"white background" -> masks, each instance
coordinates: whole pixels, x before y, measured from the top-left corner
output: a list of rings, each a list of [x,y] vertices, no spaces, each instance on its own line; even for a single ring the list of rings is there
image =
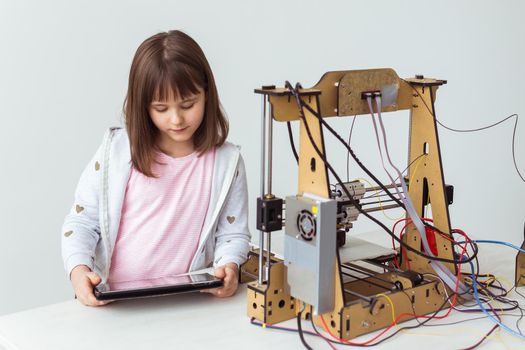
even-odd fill
[[[403,78],[418,74],[448,80],[448,84],[439,89],[436,104],[438,120],[453,128],[475,128],[491,124],[513,113],[525,114],[524,94],[525,68],[525,24],[522,19],[525,7],[522,1],[208,1],[14,1],[0,0],[0,315],[73,298],[60,256],[60,230],[63,219],[72,204],[74,189],[81,172],[98,145],[107,127],[121,124],[123,103],[131,59],[139,44],[152,34],[170,29],[182,29],[195,38],[205,51],[216,77],[220,96],[231,121],[230,141],[241,145],[247,168],[253,234],[257,238],[253,218],[254,200],[259,194],[259,149],[260,101],[252,89],[264,85],[300,81],[305,88],[314,85],[325,71],[391,67]],[[455,202],[450,209],[452,225],[464,229],[474,237],[503,239],[519,245],[523,238],[524,211],[520,200],[525,194],[525,185],[514,170],[511,153],[512,121],[478,133],[458,134],[439,128],[446,182],[455,185]],[[275,124],[274,192],[281,196],[295,194],[297,185],[295,165],[288,143],[285,124]],[[352,145],[359,157],[385,182],[372,132],[370,119],[363,115],[355,124]],[[408,112],[386,116],[390,149],[400,168],[406,167]],[[328,140],[329,159],[345,178],[346,155],[340,145]],[[517,129],[516,154],[518,164],[525,173],[525,128],[523,120]],[[330,122],[344,135],[348,134],[351,118],[330,118]],[[362,217],[353,232],[366,232],[376,227]],[[362,176],[353,165],[350,177]],[[509,265],[514,263],[514,252],[509,250]]]

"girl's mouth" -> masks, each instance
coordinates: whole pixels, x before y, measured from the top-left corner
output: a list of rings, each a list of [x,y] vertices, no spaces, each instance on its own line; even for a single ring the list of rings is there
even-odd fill
[[[168,130],[176,133],[180,133],[186,130],[189,127],[183,127],[185,128],[175,129],[170,129]]]

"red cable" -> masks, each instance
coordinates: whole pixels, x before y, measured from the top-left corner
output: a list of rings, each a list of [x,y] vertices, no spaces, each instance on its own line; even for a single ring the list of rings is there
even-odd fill
[[[456,230],[467,239],[468,239],[463,246],[458,265],[458,270],[454,294],[451,304],[445,315],[435,316],[418,315],[406,313],[400,315],[386,328],[378,334],[372,338],[367,341],[362,343],[352,342],[339,338],[330,332],[326,323],[322,315],[320,316],[324,328],[327,333],[335,339],[346,344],[353,345],[367,345],[377,339],[385,333],[395,325],[402,318],[406,316],[410,316],[416,318],[431,318],[440,319],[444,318],[448,316],[452,310],[455,304],[459,287],[459,283],[461,271],[461,262],[466,252],[468,241],[470,241],[467,235],[461,230]],[[425,220],[431,221],[431,219],[427,219]]]
[[[404,232],[408,224],[412,223],[412,222],[411,218],[404,218],[397,220],[392,229],[392,232],[395,236],[395,231],[396,227],[400,222],[404,221],[408,221],[402,229],[400,233],[400,241],[402,238],[403,232]],[[409,269],[410,271],[410,265],[406,250],[401,244],[400,246],[400,250],[405,259],[408,271]],[[397,260],[397,256],[395,256],[394,259],[394,263],[398,269],[399,268],[400,268],[399,264]],[[433,222],[433,220],[429,218],[422,218],[423,221]],[[395,246],[394,238],[392,235],[392,245],[394,250],[396,249]]]
[[[406,252],[403,247],[404,246],[400,245],[400,251],[403,255],[407,264],[407,269],[410,270],[409,261]],[[395,236],[395,231],[397,224],[403,221],[410,220],[412,219],[408,218],[403,218],[401,219],[400,219],[393,225],[392,232]],[[394,263],[398,269],[399,268],[400,268],[399,264],[397,260],[397,256],[394,256]],[[394,236],[392,236],[392,246],[394,250],[396,249],[395,246]]]

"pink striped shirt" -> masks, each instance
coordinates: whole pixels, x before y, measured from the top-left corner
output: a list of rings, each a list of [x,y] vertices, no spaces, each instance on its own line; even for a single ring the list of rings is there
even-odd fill
[[[197,151],[185,157],[173,158],[163,153],[158,154],[159,161],[166,164],[152,164],[152,170],[159,178],[149,178],[132,167],[126,190],[118,233],[112,258],[108,282],[122,282],[163,277],[187,272],[197,249],[210,198],[215,153],[215,149],[198,157]]]

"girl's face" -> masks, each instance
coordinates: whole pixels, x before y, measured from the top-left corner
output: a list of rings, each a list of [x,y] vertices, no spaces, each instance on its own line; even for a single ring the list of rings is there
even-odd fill
[[[160,132],[160,136],[158,141],[158,145],[163,152],[173,157],[179,157],[187,155],[194,152],[193,135],[203,120],[205,108],[205,94],[203,88],[198,88],[199,92],[196,94],[182,99],[171,94],[166,101],[153,100],[149,107],[149,113],[153,122]]]

